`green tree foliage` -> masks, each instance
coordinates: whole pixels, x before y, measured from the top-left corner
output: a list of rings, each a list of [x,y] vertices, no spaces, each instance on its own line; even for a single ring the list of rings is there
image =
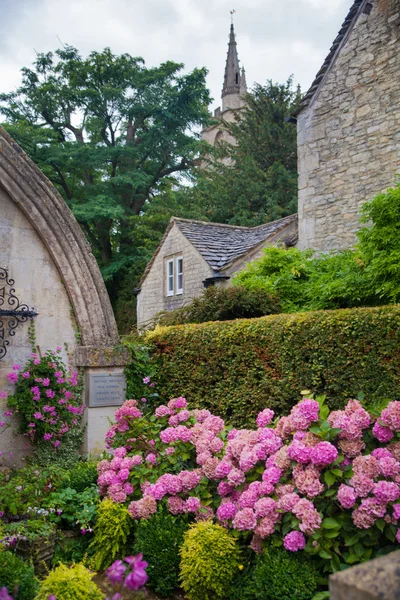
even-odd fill
[[[272,247],[265,249],[263,256],[235,276],[233,283],[251,290],[263,290],[268,293],[279,294],[283,312],[354,307],[359,306],[376,306],[400,301],[400,184],[397,187],[377,196],[363,206],[361,222],[366,225],[359,230],[357,243],[354,249],[350,249],[335,253],[316,255],[310,250],[301,251],[295,248]]]
[[[158,201],[159,211],[152,217],[157,220],[167,209],[160,209],[160,201],[182,175],[190,173],[197,163],[201,145],[197,133],[198,127],[208,123],[209,94],[205,84],[206,69],[196,69],[185,75],[181,74],[182,64],[166,62],[157,67],[147,68],[141,58],[134,58],[126,54],[116,56],[107,48],[101,52],[92,52],[84,59],[74,47],[67,46],[56,51],[38,55],[32,69],[22,68],[22,83],[16,92],[0,95],[0,111],[7,121],[5,127],[61,192],[77,218],[91,244],[114,300],[126,271],[138,261],[142,267],[143,262],[134,249],[144,243],[139,219],[153,202]]]
[[[276,84],[269,80],[265,85],[256,85],[251,93],[247,95],[247,106],[237,116],[235,122],[225,125],[226,131],[236,139],[237,145],[232,145],[222,142],[217,144],[216,152],[210,157],[211,165],[202,174],[195,189],[187,192],[197,195],[210,220],[220,222],[250,226],[264,223],[297,212],[297,161],[296,128],[287,120],[293,112],[300,98],[300,91],[294,89],[291,77],[285,84]]]

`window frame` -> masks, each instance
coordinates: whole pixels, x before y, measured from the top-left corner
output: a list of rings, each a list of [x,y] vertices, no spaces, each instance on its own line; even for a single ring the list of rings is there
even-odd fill
[[[166,296],[169,297],[174,296],[175,288],[175,271],[174,258],[171,258],[166,260]],[[172,272],[170,275],[170,265],[172,265]],[[170,283],[172,280],[172,289],[170,289]]]
[[[182,295],[183,293],[183,287],[184,283],[183,278],[183,257],[182,255],[175,257],[175,282],[176,286],[175,295]],[[179,261],[181,261],[181,271],[179,271]],[[181,277],[181,288],[179,285],[179,277]]]

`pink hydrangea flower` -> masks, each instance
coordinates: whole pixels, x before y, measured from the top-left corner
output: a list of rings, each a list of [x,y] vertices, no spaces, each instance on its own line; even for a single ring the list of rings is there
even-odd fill
[[[312,448],[311,456],[311,460],[314,465],[325,466],[330,464],[335,461],[338,457],[338,452],[335,446],[329,442],[324,441],[319,443]]]
[[[232,519],[235,515],[237,511],[237,509],[234,503],[230,502],[225,502],[219,506],[217,510],[216,515],[219,521],[226,521]]]
[[[250,508],[246,508],[238,511],[235,515],[232,524],[234,528],[240,531],[251,530],[255,529],[257,522],[256,516],[254,511]]]
[[[292,552],[296,552],[300,550],[303,550],[306,544],[306,540],[304,535],[298,531],[293,531],[289,533],[284,537],[284,545],[285,549]]]
[[[338,491],[338,500],[342,507],[346,509],[353,508],[355,504],[357,499],[357,495],[352,487],[350,487],[342,483]]]
[[[269,425],[272,420],[274,416],[274,412],[270,409],[266,409],[261,412],[257,415],[256,423],[258,427],[267,427],[267,425]]]

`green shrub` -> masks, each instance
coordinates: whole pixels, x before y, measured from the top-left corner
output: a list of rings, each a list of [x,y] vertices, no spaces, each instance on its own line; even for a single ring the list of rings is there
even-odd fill
[[[192,407],[207,408],[233,425],[242,427],[253,424],[258,412],[266,407],[272,408],[279,415],[287,414],[303,390],[310,389],[317,395],[326,395],[331,409],[342,408],[349,398],[355,397],[362,391],[370,402],[397,397],[400,383],[400,306],[387,307],[355,309],[269,316],[257,319],[220,323],[195,324],[159,329],[147,334],[147,340],[153,344],[153,359],[158,368],[157,387],[160,391],[160,404],[180,395],[190,398]]]
[[[32,600],[35,596],[38,590],[38,583],[35,577],[33,567],[24,562],[24,561],[9,551],[0,551],[0,589],[6,587],[15,600]]]
[[[182,545],[184,534],[188,527],[187,521],[180,517],[175,517],[167,512],[160,511],[148,520],[139,520],[135,533],[135,542],[133,548],[133,554],[143,553],[144,558],[149,564],[147,572],[149,578],[148,585],[163,596],[170,596],[179,585],[179,550]]]
[[[89,461],[82,461],[77,464],[75,468],[70,470],[67,474],[64,480],[63,488],[72,488],[78,492],[82,492],[93,484],[97,484],[98,473],[97,472],[96,463]]]
[[[128,543],[128,538],[133,525],[133,521],[125,506],[113,502],[107,498],[100,503],[97,514],[97,521],[94,527],[94,538],[90,547],[94,554],[91,560],[91,565],[96,571],[105,569],[117,558],[121,558],[126,550]]]
[[[229,598],[229,592],[232,581],[239,567],[239,550],[235,538],[223,527],[210,521],[202,521],[191,526],[184,536],[184,542],[180,552],[181,557],[180,572],[181,585],[189,600],[213,600]]]
[[[60,564],[54,571],[50,572],[41,584],[40,591],[35,600],[48,600],[49,595],[54,595],[57,600],[104,600],[104,595],[92,580],[94,573],[91,572],[81,564],[77,564],[70,567]]]
[[[253,573],[252,580],[249,584],[254,593],[254,597],[258,600],[311,600],[317,589],[317,584],[318,574],[313,564],[301,555],[290,553],[280,548],[271,548],[266,550],[263,554],[257,557],[255,569]]]
[[[203,291],[202,295],[183,307],[172,311],[159,313],[155,319],[158,324],[167,326],[188,323],[200,323],[210,321],[223,321],[241,318],[255,318],[280,312],[280,303],[278,294],[267,293],[262,289],[250,289],[240,286],[226,288],[210,287]]]

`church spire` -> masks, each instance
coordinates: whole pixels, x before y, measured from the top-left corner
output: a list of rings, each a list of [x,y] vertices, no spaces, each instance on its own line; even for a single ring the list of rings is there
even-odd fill
[[[225,68],[224,82],[222,92],[222,98],[230,94],[239,94],[240,90],[240,71],[238,55],[233,22],[231,24],[226,65]]]
[[[222,111],[223,111],[229,108],[237,108],[241,106],[241,96],[245,95],[247,91],[246,80],[244,69],[240,70],[233,20],[232,18],[230,29],[229,41],[223,86],[222,91]]]

